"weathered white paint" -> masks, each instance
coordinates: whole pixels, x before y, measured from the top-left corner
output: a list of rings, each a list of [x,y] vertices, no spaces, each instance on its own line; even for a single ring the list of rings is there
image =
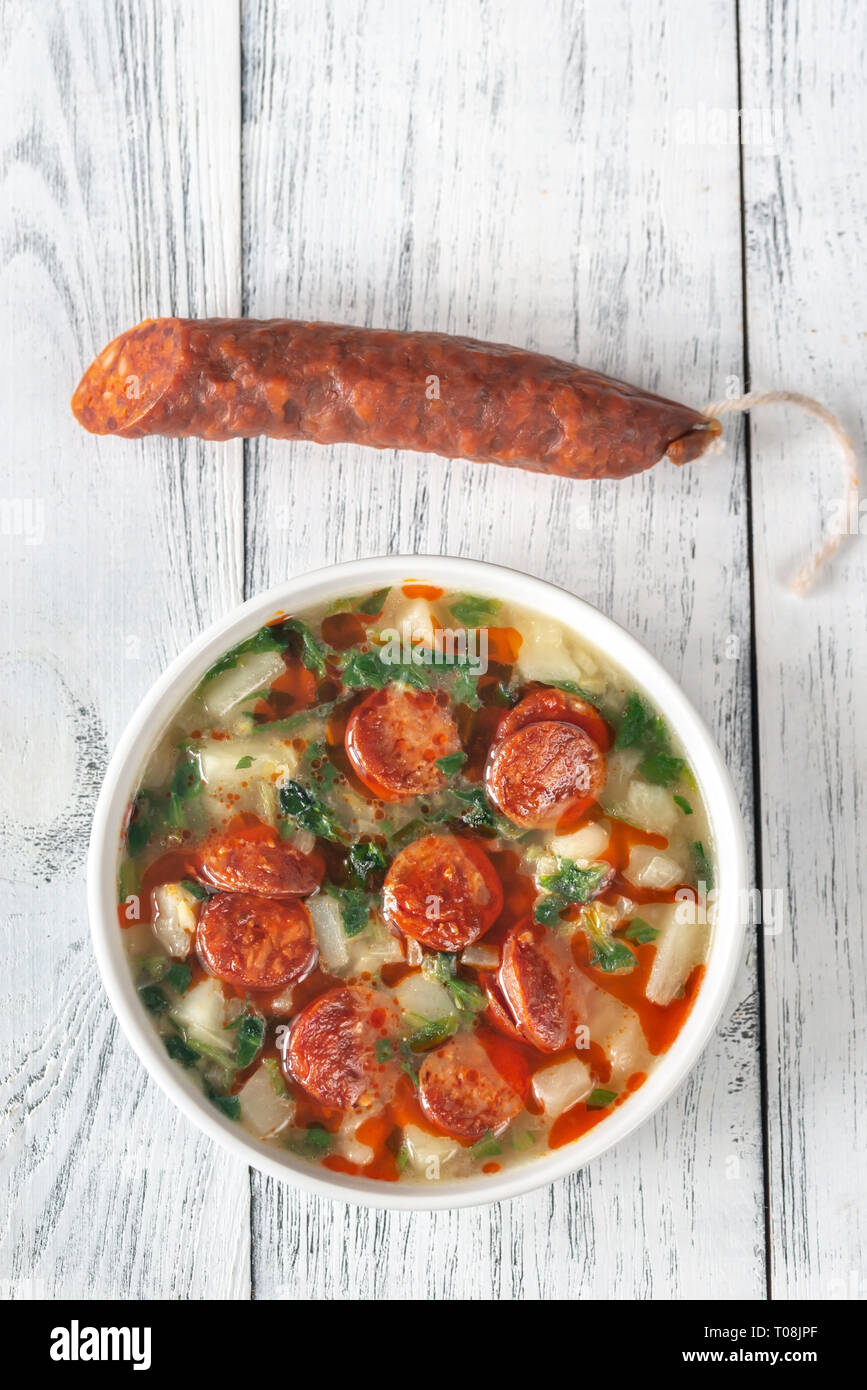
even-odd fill
[[[0,416],[4,422],[2,496],[25,500],[45,522],[42,544],[2,537],[2,697],[4,896],[0,1085],[3,1107],[2,1281],[5,1293],[53,1296],[246,1297],[250,1281],[248,1172],[218,1153],[172,1110],[118,1032],[90,951],[84,894],[84,863],[91,810],[108,752],[135,704],[166,662],[200,627],[240,597],[242,572],[241,445],[214,451],[162,442],[130,447],[85,436],[71,418],[67,400],[85,363],[116,331],[151,312],[239,310],[240,247],[237,4],[81,3],[34,5],[21,1],[1,9],[0,123],[4,184],[0,210]]]
[[[839,491],[839,466],[822,427],[778,407],[751,417],[763,882],[784,895],[788,911],[782,932],[766,939],[772,1283],[776,1298],[867,1298],[867,951],[864,932],[867,908],[863,835],[867,743],[864,692],[867,687],[867,547],[862,534],[849,540],[804,605],[786,593],[782,583],[817,542]],[[864,280],[867,126],[864,85],[858,78],[867,44],[867,14],[857,2],[769,8],[752,0],[743,7],[744,104],[781,112],[774,152],[745,147],[751,385],[780,384],[830,398],[864,459],[867,295]],[[867,507],[858,522],[867,535]]]
[[[150,679],[202,624],[247,592],[327,561],[396,550],[468,553],[523,567],[585,595],[637,632],[681,680],[717,734],[752,817],[751,632],[743,424],[733,423],[726,456],[679,472],[667,465],[629,483],[585,485],[410,455],[270,444],[206,446],[93,440],[74,427],[66,403],[81,366],[119,327],[157,312],[285,314],[473,333],[567,355],[697,404],[744,387],[739,150],[712,122],[739,107],[735,7],[720,0],[542,0],[368,0],[243,0],[64,0],[40,7],[13,0],[0,10],[4,197],[0,210],[0,407],[5,428],[2,497],[21,503],[21,534],[3,535],[0,645],[5,913],[0,1090],[4,1104],[1,1280],[13,1294],[359,1298],[759,1297],[766,1292],[764,1181],[770,1183],[773,1293],[830,1294],[855,1271],[864,1293],[864,1193],[857,1187],[864,1053],[863,872],[851,833],[866,759],[857,695],[865,680],[864,546],[854,545],[806,607],[787,597],[777,581],[818,536],[820,518],[801,501],[837,478],[799,419],[754,417],[752,471],[764,883],[798,900],[791,928],[765,942],[771,1151],[763,1165],[757,960],[751,948],[720,1032],[688,1083],[653,1123],[578,1177],[500,1207],[409,1217],[310,1201],[225,1159],[170,1110],[119,1037],[89,957],[81,869],[91,807],[110,745]],[[837,405],[857,432],[863,347],[857,315],[863,234],[852,210],[864,202],[863,18],[853,1],[773,8],[741,0],[743,104],[783,110],[776,148],[744,149],[752,385],[798,387]]]
[[[256,317],[283,314],[470,333],[571,356],[696,403],[725,391],[725,377],[741,371],[738,149],[678,143],[677,113],[704,101],[737,106],[733,14],[719,5],[506,4],[340,3],[330,12],[263,1],[244,6],[245,308]],[[355,555],[401,550],[472,554],[529,569],[593,600],[638,632],[683,681],[719,734],[750,812],[749,621],[743,469],[740,455],[682,473],[668,466],[640,480],[594,487],[460,462],[258,441],[247,451],[247,586],[252,592],[287,573]],[[764,1292],[761,1142],[754,963],[742,972],[726,1024],[687,1087],[653,1124],[581,1176],[510,1204],[440,1216],[345,1211],[253,1177],[253,1277],[256,1296],[391,1297],[761,1296]],[[729,52],[730,64],[697,64],[698,51]],[[741,641],[739,659],[725,655],[730,632]]]

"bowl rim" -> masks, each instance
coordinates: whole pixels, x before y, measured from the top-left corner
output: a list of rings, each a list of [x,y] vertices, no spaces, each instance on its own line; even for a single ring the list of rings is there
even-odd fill
[[[397,1210],[439,1210],[485,1204],[518,1196],[575,1172],[629,1135],[669,1099],[699,1058],[714,1031],[731,990],[740,961],[745,925],[740,908],[747,886],[747,848],[742,818],[730,776],[711,733],[675,680],[633,635],[586,600],[521,570],[474,559],[437,555],[390,555],[343,562],[300,574],[246,600],[210,625],[175,658],[142,698],[119,740],[109,764],[94,813],[88,857],[88,906],[93,946],[105,989],[127,1039],[152,1078],[187,1117],[225,1150],[269,1176],[292,1182],[310,1194],[361,1205]],[[554,617],[603,652],[662,710],[686,752],[706,806],[718,873],[717,914],[703,980],[690,1013],[670,1049],[659,1057],[643,1086],[621,1107],[575,1142],[492,1175],[424,1185],[420,1182],[390,1183],[324,1170],[256,1139],[216,1110],[166,1052],[139,1001],[117,923],[117,868],[121,829],[143,762],[140,748],[152,748],[174,712],[215,659],[277,612],[303,609],[352,592],[413,580],[505,599]]]

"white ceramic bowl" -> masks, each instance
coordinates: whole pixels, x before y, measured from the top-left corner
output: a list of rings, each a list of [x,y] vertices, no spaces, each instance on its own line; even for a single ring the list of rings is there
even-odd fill
[[[709,732],[676,683],[632,636],[589,604],[552,585],[510,569],[477,561],[444,557],[394,556],[354,561],[302,575],[246,602],[206,631],[178,657],[145,697],[129,724],[110,763],[94,817],[88,865],[89,909],[94,947],[106,990],[129,1041],[156,1082],[196,1125],[242,1161],[320,1195],[366,1205],[404,1209],[444,1209],[510,1198],[577,1170],[630,1133],[666,1101],[696,1061],[714,1029],[732,985],[739,959],[744,928],[738,910],[746,884],[746,850],[740,813],[728,773]],[[688,1019],[668,1052],[661,1056],[644,1085],[624,1105],[574,1143],[491,1176],[452,1182],[390,1184],[324,1170],[257,1140],[215,1110],[181,1068],[170,1060],[137,995],[117,924],[116,881],[121,829],[145,759],[184,698],[194,689],[204,672],[226,649],[254,631],[278,610],[297,612],[349,593],[375,590],[410,578],[431,582],[444,588],[503,598],[552,616],[607,654],[660,707],[687,752],[707,808],[717,862],[717,916],[704,979]]]

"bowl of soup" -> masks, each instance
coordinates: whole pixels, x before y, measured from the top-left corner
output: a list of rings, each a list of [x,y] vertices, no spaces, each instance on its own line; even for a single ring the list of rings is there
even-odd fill
[[[572,1172],[624,1137],[663,1103],[694,1064],[716,1025],[740,959],[746,854],[738,806],[725,766],[705,726],[674,681],[635,638],[583,600],[536,578],[488,563],[445,557],[386,557],[339,565],[294,579],[248,602],[203,634],[170,667],[141,703],[112,758],[96,811],[88,865],[93,943],[107,991],[129,1041],[158,1084],[195,1124],[250,1165],[326,1196],[384,1207],[443,1208],[507,1198]]]

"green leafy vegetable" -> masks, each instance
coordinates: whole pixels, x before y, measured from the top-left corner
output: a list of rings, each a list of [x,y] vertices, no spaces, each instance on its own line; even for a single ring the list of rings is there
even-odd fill
[[[682,795],[675,794],[673,797],[674,802],[678,805],[685,815],[693,815],[693,809],[687,800]]]
[[[452,754],[444,756],[436,760],[436,766],[443,772],[446,777],[452,777],[457,773],[466,761],[466,753],[459,751]]]
[[[414,1066],[405,1053],[402,1053],[400,1065],[402,1070],[408,1077],[412,1084],[414,1089],[417,1090],[419,1085],[418,1078],[417,1064]]]
[[[391,585],[372,593],[359,601],[356,606],[357,611],[368,616],[375,616],[380,613],[391,590]]]
[[[653,784],[666,787],[670,786],[678,780],[683,772],[684,762],[681,758],[662,752],[657,752],[646,756],[638,765],[638,772],[647,781]]]
[[[617,1099],[617,1093],[612,1091],[601,1088],[595,1088],[588,1096],[586,1100],[586,1106],[591,1109],[606,1108],[610,1105]]]
[[[548,925],[557,921],[562,911],[571,903],[586,903],[593,897],[609,874],[609,865],[601,864],[582,867],[570,859],[559,858],[557,873],[540,876],[539,884],[549,894],[537,903],[534,914],[535,921]]]
[[[403,1143],[395,1157],[395,1161],[399,1172],[403,1172],[405,1169],[409,1160],[409,1150],[405,1142]]]
[[[615,749],[638,747],[648,754],[668,751],[668,736],[664,720],[653,711],[638,694],[633,692],[627,699],[620,720],[614,745]]]
[[[295,1131],[289,1140],[289,1147],[295,1152],[307,1157],[320,1158],[326,1155],[331,1148],[333,1140],[331,1133],[320,1124],[311,1124],[301,1131]]]
[[[633,969],[637,963],[634,953],[622,941],[615,939],[607,925],[605,916],[597,904],[590,904],[582,913],[582,925],[586,931],[591,948],[591,964],[607,973],[623,969]]]
[[[598,694],[589,691],[575,682],[568,680],[554,680],[547,682],[555,688],[577,696],[600,711],[602,706],[602,697]]]
[[[422,973],[427,977],[435,980],[446,988],[459,1011],[465,1014],[475,1014],[488,1007],[488,999],[476,984],[457,976],[457,955],[446,952],[433,952],[425,954],[422,964]]]
[[[447,1018],[427,1021],[409,1035],[408,1042],[410,1049],[414,1052],[422,1052],[439,1045],[457,1032],[457,1019],[454,1015]]]
[[[339,702],[335,700],[321,703],[313,707],[307,708],[287,717],[268,721],[258,724],[252,732],[256,734],[261,733],[293,733],[308,726],[312,721],[327,720],[331,715]]]
[[[244,1070],[254,1059],[263,1045],[265,1032],[265,1022],[262,1016],[254,1012],[248,1011],[242,1016],[238,1029],[238,1035],[236,1057],[236,1065],[239,1070]]]
[[[371,895],[361,888],[355,887],[341,887],[327,881],[323,886],[326,892],[338,902],[344,933],[349,938],[356,936],[367,926],[371,915]]]
[[[655,940],[660,932],[639,918],[635,918],[629,924],[624,933],[626,938],[640,945],[647,944]]]
[[[189,966],[181,961],[171,965],[165,975],[166,982],[179,994],[183,994],[189,989],[192,979],[192,972]]]
[[[221,657],[205,674],[200,683],[200,689],[209,683],[216,677],[235,667],[242,656],[251,652],[282,651],[286,643],[280,641],[274,629],[266,626],[260,629],[250,637],[237,644]]]
[[[452,789],[452,795],[468,807],[459,817],[462,823],[472,829],[488,831],[499,837],[515,839],[521,837],[525,832],[497,812],[489,802],[482,787],[476,786],[464,790]]]
[[[636,961],[634,953],[622,943],[613,938],[606,938],[600,937],[592,941],[591,965],[601,969],[606,973],[610,973],[623,969],[631,969],[635,967]]]
[[[254,760],[252,756],[247,755],[240,758],[236,764],[236,770],[248,769],[252,764]]]
[[[479,1013],[488,1007],[488,999],[480,988],[476,985],[459,977],[455,977],[448,985],[448,989],[458,1008],[465,1013]]]
[[[143,958],[140,962],[141,972],[144,983],[151,983],[163,979],[167,972],[169,964],[168,959],[162,955],[156,955]]]
[[[470,1154],[474,1159],[479,1160],[495,1157],[502,1153],[502,1148],[499,1142],[492,1132],[488,1132],[470,1148]]]
[[[194,880],[188,879],[182,879],[181,886],[192,896],[198,900],[205,900],[209,895],[205,887]]]
[[[594,894],[609,873],[609,867],[606,863],[583,867],[566,858],[559,858],[557,873],[541,876],[539,881],[541,886],[548,891],[556,893],[568,902],[586,903]]]
[[[386,1038],[378,1038],[375,1043],[374,1049],[376,1060],[381,1063],[389,1062],[394,1055],[394,1046],[390,1039]]]
[[[560,913],[568,904],[556,894],[548,894],[537,901],[534,911],[534,920],[538,923],[543,925],[552,926],[560,920]]]
[[[347,867],[350,874],[360,886],[364,886],[371,875],[383,873],[387,867],[387,857],[384,850],[373,841],[362,840],[354,842],[350,847],[347,858]]]
[[[280,789],[278,799],[279,808],[282,815],[293,819],[300,828],[308,830],[322,838],[340,842],[345,838],[328,807],[317,797],[300,783],[296,781],[286,781]]]
[[[512,1135],[512,1143],[514,1148],[519,1151],[527,1151],[535,1145],[536,1141],[536,1137],[530,1130],[517,1130]]]
[[[479,708],[481,703],[477,687],[478,676],[473,674],[469,667],[462,663],[454,663],[454,681],[452,689],[452,697],[456,704],[464,704],[473,709]]]
[[[162,1013],[168,1008],[168,1001],[162,989],[157,984],[148,984],[139,990],[139,995],[146,1008],[153,1013]]]
[[[713,872],[707,854],[701,841],[697,841],[690,844],[690,849],[697,882],[704,883],[706,890],[711,890],[714,885]]]
[[[499,600],[470,595],[462,595],[453,603],[449,606],[449,610],[456,619],[466,627],[473,628],[485,625],[493,619],[501,607]]]
[[[194,1066],[200,1059],[201,1054],[186,1043],[182,1038],[173,1034],[165,1039],[166,1050],[171,1058],[187,1068]]]
[[[279,1096],[285,1096],[287,1093],[287,1087],[278,1061],[274,1058],[267,1058],[262,1061],[262,1066],[265,1070],[275,1094]]]
[[[342,676],[344,685],[350,688],[360,688],[381,689],[390,682],[401,682],[422,690],[430,688],[432,668],[422,664],[410,664],[387,660],[385,648],[375,648],[367,652],[352,648],[346,655]]]
[[[326,675],[326,649],[316,640],[307,624],[295,617],[290,617],[268,629],[277,636],[281,646],[285,647],[289,643],[290,635],[295,634],[300,640],[300,658],[305,667],[321,679]]]
[[[197,757],[190,750],[185,758],[178,764],[173,777],[171,787],[172,796],[184,800],[199,795],[203,789],[200,765]]]
[[[237,1121],[241,1119],[241,1106],[239,1097],[235,1095],[223,1095],[213,1092],[208,1096],[214,1106],[230,1119]]]
[[[142,790],[135,800],[127,831],[127,846],[130,856],[136,856],[144,850],[152,834],[154,815],[154,806],[151,793],[146,790]]]
[[[347,655],[343,668],[342,677],[344,685],[351,689],[382,689],[392,678],[390,670],[382,660],[378,650],[363,652],[353,648]]]
[[[457,957],[455,953],[441,952],[425,953],[422,963],[422,974],[426,977],[444,985],[448,985],[455,975],[457,966]]]

